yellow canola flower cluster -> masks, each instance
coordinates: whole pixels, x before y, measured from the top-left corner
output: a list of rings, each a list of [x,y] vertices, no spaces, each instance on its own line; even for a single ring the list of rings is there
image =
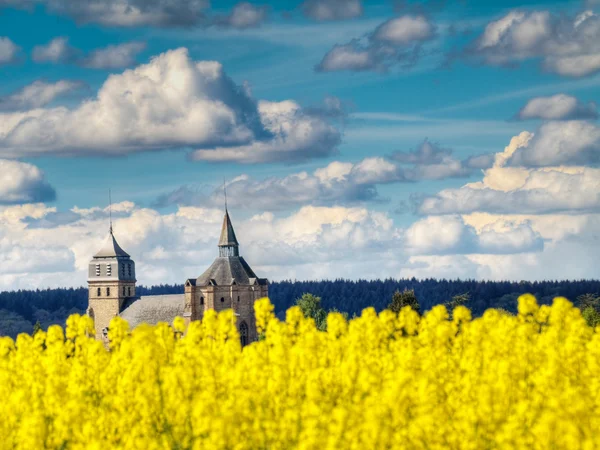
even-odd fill
[[[579,310],[563,298],[556,298],[552,306],[538,306],[532,295],[520,297],[517,317],[492,309],[473,321],[467,308],[458,306],[450,317],[444,306],[437,306],[421,317],[407,307],[398,314],[366,308],[360,317],[347,321],[338,313],[328,315],[326,332],[316,330],[313,320],[304,318],[297,306],[288,310],[285,323],[277,319],[267,298],[255,303],[258,329],[264,338],[242,349],[230,312],[208,311],[204,319],[185,328],[182,318],[170,325],[141,326],[130,332],[124,320],[115,317],[110,326],[111,351],[93,339],[92,319],[76,315],[69,317],[65,333],[58,325],[32,336],[20,335],[14,343],[10,338],[0,338],[0,448],[15,449],[293,449],[600,449],[600,333],[586,325]]]

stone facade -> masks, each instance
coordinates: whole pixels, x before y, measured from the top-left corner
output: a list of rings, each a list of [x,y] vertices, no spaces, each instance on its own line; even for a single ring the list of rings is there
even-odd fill
[[[268,279],[258,278],[243,258],[239,254],[239,246],[228,212],[226,211],[218,247],[219,255],[208,269],[196,279],[188,279],[185,283],[183,295],[151,296],[137,297],[135,291],[135,264],[128,254],[118,245],[111,229],[108,237],[101,251],[96,254],[90,263],[88,276],[89,296],[88,314],[95,319],[96,338],[105,340],[108,327],[111,319],[119,314],[134,326],[140,323],[172,322],[177,315],[182,315],[187,322],[201,320],[208,309],[220,311],[232,308],[243,345],[258,339],[254,311],[254,303],[257,299],[268,296]]]

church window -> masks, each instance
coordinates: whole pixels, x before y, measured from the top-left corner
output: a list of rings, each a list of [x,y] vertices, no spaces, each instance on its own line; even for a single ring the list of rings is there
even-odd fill
[[[126,296],[126,288],[124,285],[123,290],[123,296]]]
[[[240,300],[240,296],[238,296],[237,299],[238,303]]]
[[[106,289],[106,293],[107,297],[110,297],[110,287],[107,287]]]
[[[131,288],[129,285],[128,290],[128,296],[131,296]]]
[[[112,273],[112,266],[113,265],[109,264],[107,266],[107,276],[109,276],[110,277]]]
[[[95,267],[95,272],[96,276],[100,276],[100,264],[96,264]]]
[[[224,302],[224,297],[222,297],[221,300],[221,302]]]
[[[203,305],[204,305],[204,297],[201,297],[200,300],[200,304]]]
[[[97,297],[101,297],[101,288],[98,287],[97,290]]]
[[[242,347],[247,345],[249,341],[248,332],[248,327],[246,323],[242,322],[239,327],[239,331],[241,343]]]
[[[128,276],[131,277],[132,275],[132,270],[131,263],[129,263],[127,267],[128,267]]]

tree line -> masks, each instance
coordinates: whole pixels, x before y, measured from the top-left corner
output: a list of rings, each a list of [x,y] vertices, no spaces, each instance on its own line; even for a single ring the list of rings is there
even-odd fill
[[[369,305],[379,311],[389,306],[396,292],[412,291],[418,303],[421,314],[438,304],[464,304],[471,309],[474,316],[480,315],[488,308],[501,308],[512,314],[516,312],[516,300],[519,295],[529,293],[535,295],[540,304],[550,304],[554,297],[563,296],[575,302],[591,320],[600,322],[600,299],[600,280],[551,281],[525,282],[430,279],[408,279],[297,281],[288,280],[273,282],[269,287],[269,295],[275,307],[276,314],[281,318],[285,318],[285,312],[307,293],[319,298],[319,306],[325,311],[337,310],[351,317],[358,314]],[[86,287],[37,290],[24,290],[0,292],[0,335],[16,336],[20,332],[31,333],[35,324],[44,329],[54,323],[63,324],[69,315],[75,313],[84,314],[88,300],[88,291]],[[153,295],[183,293],[183,284],[167,285],[148,286],[137,286],[137,295]]]

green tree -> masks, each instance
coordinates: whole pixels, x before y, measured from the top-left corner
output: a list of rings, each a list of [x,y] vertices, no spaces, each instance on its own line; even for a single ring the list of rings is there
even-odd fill
[[[600,296],[593,294],[588,293],[578,296],[575,303],[580,309],[584,318],[589,326],[594,327],[600,324]]]
[[[444,303],[449,313],[451,319],[452,317],[453,311],[456,307],[461,305],[465,306],[469,302],[470,298],[470,293],[466,293],[453,296],[450,301]]]
[[[317,329],[324,331],[326,330],[326,323],[327,313],[321,305],[321,298],[309,293],[304,293],[301,298],[296,300],[296,305],[300,307],[305,317],[314,319]]]
[[[582,315],[585,320],[590,327],[594,327],[598,325],[600,325],[600,313],[595,309],[591,306],[587,306],[582,312]]]
[[[42,331],[42,327],[39,321],[40,320],[37,320],[33,327],[33,329],[32,336],[36,334],[37,332]]]
[[[398,289],[393,295],[391,303],[388,305],[388,309],[396,313],[400,312],[401,309],[406,306],[409,306],[418,313],[420,314],[420,306],[417,299],[413,289],[409,290],[405,289],[402,293]]]

